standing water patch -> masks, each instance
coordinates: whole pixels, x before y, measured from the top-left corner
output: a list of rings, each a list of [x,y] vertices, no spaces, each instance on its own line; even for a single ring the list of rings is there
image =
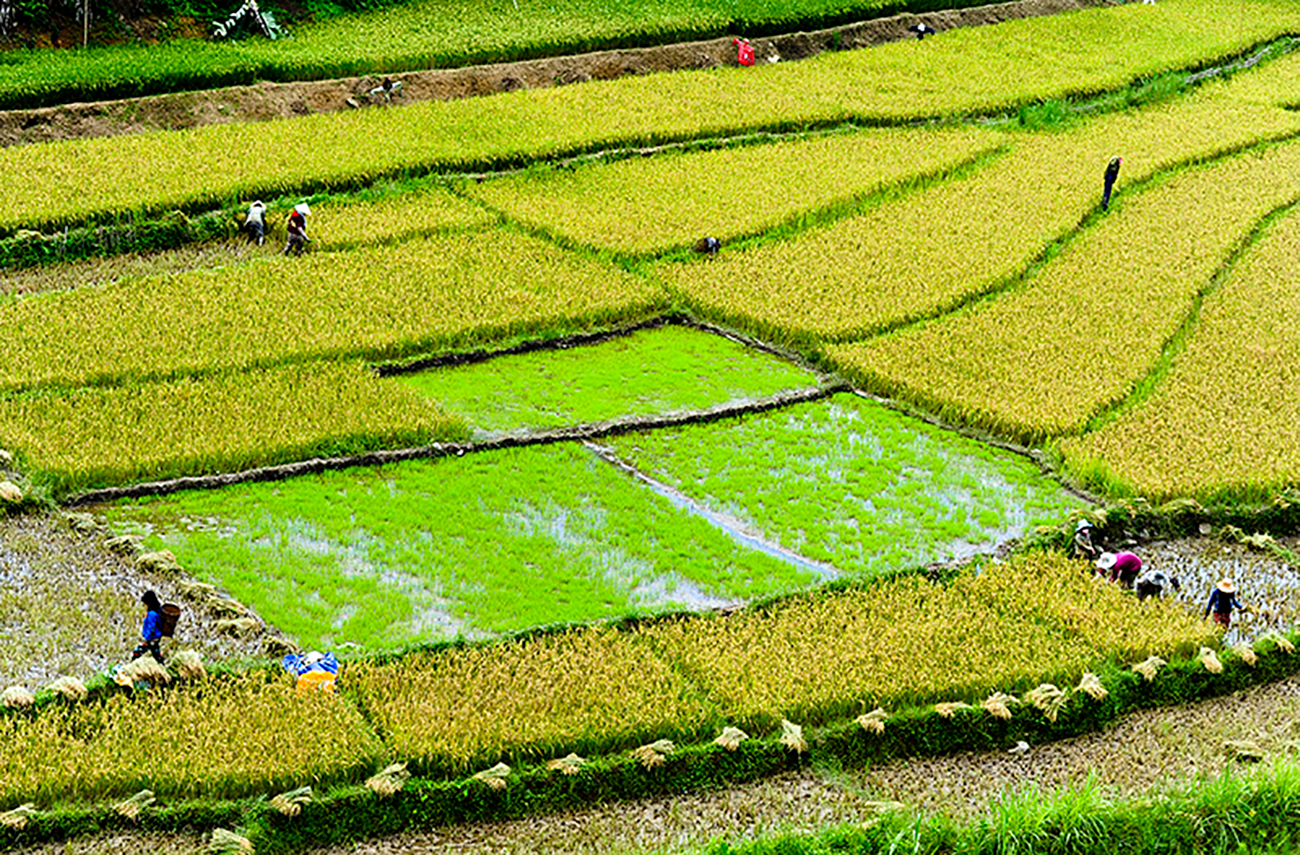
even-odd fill
[[[752,533],[811,560],[829,564],[846,573],[863,574],[968,556],[1020,535],[1032,525],[1055,522],[1082,502],[1042,473],[1031,460],[930,425],[854,395],[844,394],[821,401],[725,422],[626,435],[606,440],[610,448],[628,465],[652,479],[676,489],[700,505],[739,522]]]
[[[722,336],[679,325],[670,325],[621,336],[593,345],[504,356],[469,365],[428,370],[404,376],[399,380],[438,400],[445,408],[466,418],[474,426],[480,438],[520,430],[543,430],[641,416],[655,416],[763,399],[778,392],[817,387],[819,378],[815,373]]]

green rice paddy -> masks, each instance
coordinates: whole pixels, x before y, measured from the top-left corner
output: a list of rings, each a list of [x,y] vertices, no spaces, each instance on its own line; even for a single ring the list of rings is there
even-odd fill
[[[225,589],[306,646],[381,649],[460,636],[475,637],[531,627],[677,609],[700,609],[803,588],[831,577],[903,568],[966,553],[1017,534],[1028,524],[1057,519],[1075,502],[1030,462],[936,429],[869,401],[843,395],[759,417],[623,436],[604,448],[571,443],[506,449],[119,503],[102,509],[116,529],[146,534],[148,547],[171,549],[188,572]],[[484,430],[596,420],[621,414],[695,408],[811,383],[816,375],[722,338],[671,325],[568,351],[541,352],[430,372],[407,380],[450,401]],[[637,466],[642,477],[610,462],[610,452]]]
[[[703,410],[716,405],[749,401],[779,392],[818,385],[815,373],[720,336],[704,333],[686,326],[671,326],[642,330],[592,346],[510,355],[449,370],[431,370],[403,376],[400,381],[436,399],[445,409],[465,417],[481,436],[527,429],[542,430],[630,417]]]
[[[1023,532],[1026,527],[1058,520],[1080,501],[1044,477],[1033,462],[906,416],[873,402],[846,393],[832,399],[714,425],[700,425],[618,437],[609,441],[623,460],[699,502],[741,521],[744,527],[806,557],[857,574],[962,557]]]

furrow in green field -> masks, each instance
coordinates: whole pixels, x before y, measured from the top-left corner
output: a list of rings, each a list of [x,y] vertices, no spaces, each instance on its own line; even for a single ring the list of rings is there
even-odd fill
[[[511,217],[575,243],[633,256],[688,248],[707,235],[725,241],[762,232],[786,222],[847,205],[868,194],[948,171],[1006,145],[1009,136],[984,129],[965,128],[953,130],[872,130],[763,145],[621,161],[617,163],[514,176],[466,186],[468,192]]]
[[[1024,287],[962,313],[878,339],[828,349],[830,360],[874,389],[921,403],[953,419],[1017,437],[1035,439],[1077,431],[1100,409],[1125,397],[1155,365],[1164,347],[1187,317],[1195,299],[1265,215],[1300,198],[1300,142],[1286,142],[1183,173],[1140,194],[1125,199]]]
[[[1055,240],[1068,233],[1099,206],[1104,167],[1113,154],[1124,158],[1117,191],[1174,166],[1272,138],[1300,133],[1300,115],[1232,99],[1230,86],[1215,85],[1186,101],[1097,119],[1065,132],[1040,134],[1013,143],[1010,151],[984,168],[785,241],[746,248],[694,263],[664,264],[656,269],[656,276],[704,316],[778,339],[809,344],[859,337],[952,308],[1021,274]]]
[[[499,230],[410,241],[397,247],[269,259],[242,266],[115,283],[103,287],[27,297],[0,304],[0,323],[11,343],[0,357],[0,387],[17,390],[49,385],[71,387],[132,382],[314,359],[356,356],[379,360],[498,341],[516,336],[581,331],[653,314],[666,304],[661,291],[624,272],[510,231]]]
[[[1300,281],[1300,213],[1293,212],[1278,223],[1239,261],[1222,287],[1207,298],[1187,349],[1178,357],[1170,374],[1150,397],[1099,431],[1061,442],[1070,470],[1099,486],[1161,498],[1225,494],[1250,501],[1268,500],[1277,489],[1300,481],[1300,450],[1296,442],[1296,426],[1300,421],[1300,306],[1296,286]]]

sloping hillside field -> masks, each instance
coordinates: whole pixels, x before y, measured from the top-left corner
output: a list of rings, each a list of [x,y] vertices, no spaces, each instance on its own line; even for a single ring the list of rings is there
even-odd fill
[[[1093,8],[787,62],[634,77],[442,102],[0,150],[0,256],[27,240],[49,249],[42,267],[0,274],[0,503],[43,524],[0,529],[0,679],[16,682],[0,710],[0,849],[116,829],[237,828],[250,839],[226,851],[296,852],[360,838],[727,785],[805,766],[852,769],[900,758],[1034,745],[1105,728],[1132,711],[1237,691],[1294,674],[1300,460],[1296,447],[1300,197],[1300,6],[1292,0],[1164,0]],[[92,672],[131,655],[139,615],[123,611],[151,586],[182,602],[186,631],[162,643],[170,674]],[[1184,581],[1179,595],[1139,599],[1068,553],[1077,522],[1086,516],[1098,540]],[[314,648],[344,660],[335,694],[298,694],[279,657]],[[1207,595],[1226,573],[1249,611],[1228,630],[1203,618]],[[349,48],[302,39],[275,61],[343,63]],[[271,229],[266,245],[245,244],[236,214],[261,197]],[[310,243],[302,256],[282,255],[288,211],[305,202]],[[356,62],[403,65],[438,45],[419,41]],[[129,259],[114,248],[164,230],[168,251]],[[573,37],[541,21],[510,49]],[[195,666],[181,649],[259,656]],[[72,261],[79,234],[110,258]],[[60,560],[39,532],[84,546]],[[365,26],[401,28],[413,20],[391,10]],[[620,39],[626,9],[590,38]],[[1120,171],[1105,205],[1102,175],[1113,157]],[[1159,851],[1238,851],[1199,843]],[[69,601],[42,608],[40,590]]]

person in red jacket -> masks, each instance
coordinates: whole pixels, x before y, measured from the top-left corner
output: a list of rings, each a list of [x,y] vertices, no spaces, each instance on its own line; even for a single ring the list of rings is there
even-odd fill
[[[1141,571],[1142,563],[1139,557],[1130,552],[1109,553],[1105,551],[1094,564],[1103,575],[1109,572],[1109,581],[1117,582],[1126,588],[1132,588]]]
[[[291,253],[297,256],[302,254],[309,239],[306,233],[306,217],[311,213],[307,203],[297,204],[287,220],[287,229],[288,239],[282,254],[287,255]]]

